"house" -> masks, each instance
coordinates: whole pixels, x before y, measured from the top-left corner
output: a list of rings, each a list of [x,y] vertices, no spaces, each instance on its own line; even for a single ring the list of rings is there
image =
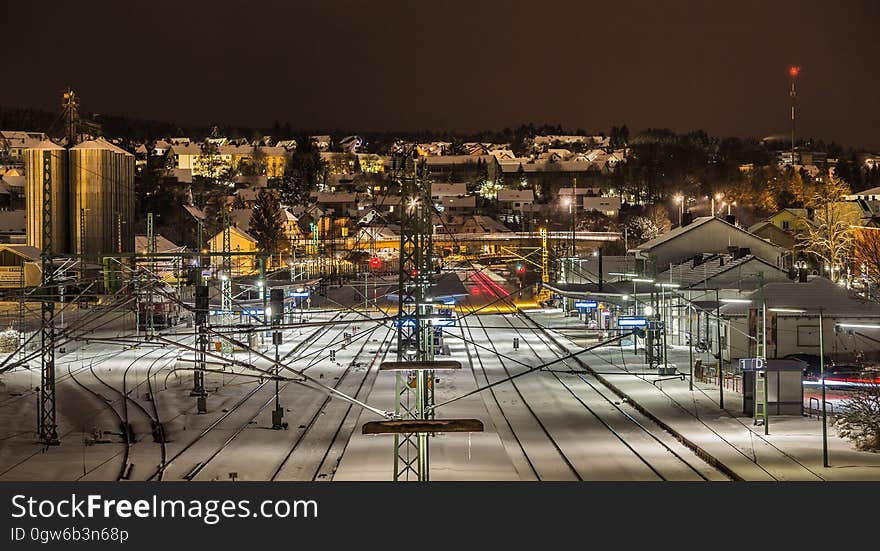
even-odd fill
[[[520,223],[524,213],[532,213],[534,202],[534,192],[530,189],[518,190],[502,189],[498,191],[497,199],[499,210],[499,217],[503,222]]]
[[[483,234],[492,233],[498,233],[511,232],[508,228],[493,218],[482,215],[474,215],[460,218],[453,223],[457,226],[457,233]]]
[[[757,223],[748,228],[749,232],[770,242],[771,243],[787,250],[793,250],[799,241],[796,236],[790,232],[783,230],[771,222],[765,220]]]
[[[226,145],[226,139],[209,139],[205,141],[211,147],[192,144],[171,145],[167,152],[173,168],[190,170],[194,176],[199,176],[216,178],[227,171],[237,171],[242,164],[252,161],[256,150],[263,158],[264,168],[260,170],[269,178],[278,178],[283,176],[286,162],[287,151],[282,147],[255,147],[248,145]]]
[[[728,253],[699,253],[687,260],[673,265],[656,275],[657,281],[675,283],[682,289],[728,289],[732,290],[755,289],[768,282],[788,282],[790,279],[787,271],[751,254],[750,249],[731,247]]]
[[[532,149],[542,151],[554,145],[578,145],[592,147],[608,147],[610,144],[610,138],[599,135],[592,136],[576,135],[543,135],[532,138]]]
[[[315,192],[311,194],[310,199],[329,214],[339,217],[344,216],[349,216],[350,211],[356,211],[358,206],[358,197],[356,193],[352,192]]]
[[[766,284],[745,296],[749,303],[729,303],[720,308],[724,320],[722,342],[727,343],[724,352],[727,359],[753,357],[755,337],[762,326],[761,313],[765,304],[767,311],[767,358],[780,358],[788,354],[803,353],[815,355],[819,353],[819,316],[821,311],[825,354],[843,362],[850,362],[857,353],[864,353],[871,360],[880,356],[880,341],[877,330],[861,328],[848,328],[839,324],[872,325],[880,324],[880,304],[862,298],[844,287],[820,276],[809,276],[807,282],[775,282]]]
[[[233,225],[230,229],[230,246],[232,252],[250,252],[254,253],[258,252],[257,241],[254,237],[241,228]],[[232,267],[232,277],[253,274],[258,267],[256,255],[234,255],[231,257]],[[219,232],[209,240],[210,252],[223,252],[223,231]],[[216,266],[220,264],[219,257],[212,258],[212,265]]]
[[[18,131],[0,131],[0,164],[7,163],[18,165],[24,164],[24,154],[25,150],[39,146],[40,143],[49,139],[46,133],[40,132]]]
[[[582,205],[584,212],[590,212],[595,211],[611,218],[616,219],[620,209],[621,201],[619,197],[613,197],[589,196],[582,197],[583,204]]]
[[[587,197],[595,197],[601,194],[601,188],[579,187],[563,187],[558,189],[558,196],[560,204],[567,213],[573,196],[576,198],[575,203],[576,211],[580,212],[584,209],[586,204],[584,200]]]
[[[446,197],[462,197],[468,194],[466,183],[433,183],[431,186],[431,197],[436,202]]]
[[[176,272],[182,270],[179,262],[180,258],[164,258],[156,261],[156,271],[158,276],[164,279],[169,279],[174,277]],[[157,233],[155,236],[156,248],[155,253],[180,253],[186,251],[186,247],[177,245],[162,235]],[[135,252],[145,254],[149,253],[149,241],[147,235],[135,235]]]
[[[476,196],[443,196],[438,202],[439,208],[444,212],[451,214],[472,214],[476,206]]]
[[[880,216],[880,187],[875,187],[863,191],[850,194],[845,197],[846,200],[857,203],[863,213],[863,218],[874,218]]]
[[[360,163],[358,158],[355,154],[346,152],[337,152],[321,151],[320,158],[326,170],[329,175],[349,175],[355,173]]]
[[[41,262],[41,250],[34,247],[21,244],[0,244],[0,289],[19,289],[24,283],[24,287],[34,287],[40,285],[42,273]]]
[[[690,224],[678,227],[654,239],[643,243],[630,251],[646,261],[646,269],[652,270],[656,273],[664,270],[672,264],[679,264],[699,253],[727,253],[729,247],[737,247],[749,250],[754,255],[772,265],[783,268],[789,252],[720,218],[708,216],[697,218]]]
[[[378,174],[384,172],[390,164],[390,158],[371,153],[357,153],[356,156],[362,173],[367,174]]]
[[[392,213],[399,209],[402,199],[402,197],[398,194],[383,193],[383,194],[375,196],[372,202],[373,204],[373,208],[379,213]]]
[[[487,172],[490,179],[495,177],[497,163],[492,155],[484,154],[486,155],[449,155],[429,156],[425,158],[426,166],[430,174],[434,176],[438,179],[446,178],[448,181],[453,174],[457,178],[469,178],[479,174],[484,168]]]
[[[808,229],[812,224],[811,219],[812,213],[806,209],[786,208],[767,218],[766,220],[783,230],[794,233],[799,233]]]

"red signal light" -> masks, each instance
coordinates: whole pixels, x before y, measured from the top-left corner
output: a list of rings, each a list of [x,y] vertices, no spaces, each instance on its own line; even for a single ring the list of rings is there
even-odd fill
[[[369,264],[371,268],[376,269],[380,268],[382,263],[381,259],[378,257],[371,257],[369,261]]]
[[[791,66],[789,70],[790,77],[797,77],[800,71],[800,67],[798,66]]]

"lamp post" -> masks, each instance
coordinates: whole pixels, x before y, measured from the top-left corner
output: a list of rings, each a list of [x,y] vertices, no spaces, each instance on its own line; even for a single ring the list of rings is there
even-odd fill
[[[823,323],[823,312],[821,308],[819,310],[819,355],[822,402],[822,433],[823,455],[823,467],[829,467],[828,452],[827,429],[826,394],[826,390],[824,364],[824,346]]]
[[[577,192],[577,180],[575,176],[573,179],[572,195],[570,203],[571,223],[571,255],[573,259],[576,255],[576,249],[575,232],[576,228]]]
[[[719,192],[714,194],[711,199],[711,216],[715,216],[716,215],[715,204],[716,200],[720,201],[723,198],[724,194]]]
[[[796,163],[795,158],[795,131],[796,109],[796,78],[799,74],[800,70],[800,66],[791,66],[789,69],[789,74],[791,78],[791,87],[790,91],[791,107],[791,165],[793,169]]]
[[[719,289],[715,287],[716,303],[716,330],[718,355],[717,362],[717,370],[719,381],[719,405],[720,409],[724,409],[724,391],[723,384],[722,361],[721,334],[721,321],[720,306]]]
[[[679,227],[682,226],[683,217],[684,203],[684,197],[680,194],[675,196],[675,201],[677,205],[678,203],[679,209],[679,221],[678,223]]]

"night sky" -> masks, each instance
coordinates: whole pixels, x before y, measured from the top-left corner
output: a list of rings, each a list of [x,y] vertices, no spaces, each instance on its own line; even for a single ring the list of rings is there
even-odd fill
[[[0,34],[5,48],[0,104],[56,110],[61,90],[69,84],[81,95],[84,111],[127,115],[191,125],[225,124],[268,127],[287,120],[296,128],[353,130],[460,130],[499,129],[533,121],[598,132],[625,123],[633,131],[659,126],[684,131],[701,128],[715,135],[763,136],[788,133],[788,65],[799,64],[799,135],[880,149],[880,2],[660,1],[407,2],[355,1],[170,2],[153,0],[146,2],[5,2],[0,14]]]

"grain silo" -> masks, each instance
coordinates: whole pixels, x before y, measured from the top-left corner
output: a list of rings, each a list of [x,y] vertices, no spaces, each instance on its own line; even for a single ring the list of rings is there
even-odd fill
[[[133,155],[103,139],[97,139],[83,142],[69,149],[70,193],[69,207],[71,252],[84,255],[88,259],[98,259],[101,255],[134,251],[134,174],[135,160]]]
[[[48,180],[51,188],[52,244],[51,250],[54,255],[70,252],[69,233],[70,229],[68,216],[69,210],[69,197],[67,179],[67,167],[68,151],[50,141],[46,140],[38,145],[25,151],[27,228],[26,232],[27,244],[42,250],[43,246],[43,198],[44,182]]]

